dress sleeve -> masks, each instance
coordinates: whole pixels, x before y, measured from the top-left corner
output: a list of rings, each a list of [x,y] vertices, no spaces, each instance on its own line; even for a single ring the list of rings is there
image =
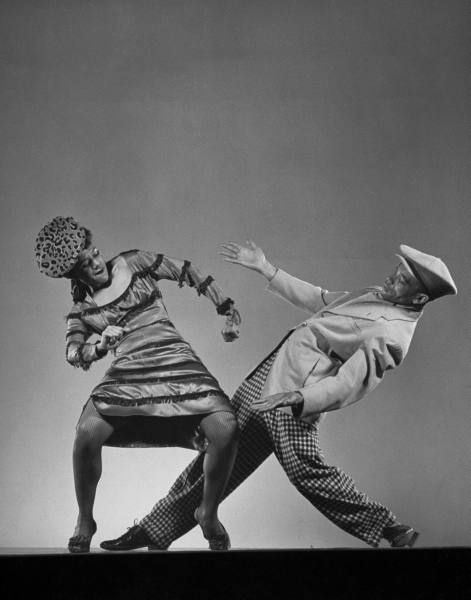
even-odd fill
[[[213,276],[203,274],[191,261],[172,258],[162,254],[155,254],[155,259],[151,264],[151,268],[153,275],[156,279],[165,279],[177,282],[179,287],[186,285],[190,287],[194,287],[199,295],[203,295],[209,299],[215,306],[219,315],[227,315],[231,314],[234,305],[234,301],[226,295],[214,280]]]
[[[73,366],[84,370],[88,370],[93,362],[102,357],[102,355],[97,355],[96,344],[87,343],[88,338],[94,333],[90,330],[77,313],[72,313],[67,316],[66,343],[66,360]]]

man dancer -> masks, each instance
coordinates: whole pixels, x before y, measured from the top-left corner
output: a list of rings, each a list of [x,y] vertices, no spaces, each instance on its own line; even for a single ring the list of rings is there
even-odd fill
[[[404,245],[400,246],[399,264],[381,287],[372,287],[353,292],[330,292],[294,277],[272,265],[266,258],[261,248],[250,242],[245,246],[231,242],[223,244],[221,253],[227,262],[238,264],[262,274],[269,281],[268,289],[296,306],[309,312],[312,316],[290,331],[280,343],[246,378],[235,394],[232,403],[238,417],[240,433],[239,451],[233,471],[225,492],[225,497],[239,485],[273,452],[293,484],[314,506],[339,527],[376,548],[384,537],[393,547],[413,546],[418,534],[412,527],[400,524],[387,508],[371,500],[357,489],[352,479],[336,467],[327,465],[319,447],[318,428],[322,413],[340,409],[362,398],[379,384],[385,372],[400,365],[408,350],[418,320],[426,303],[448,294],[457,294],[456,286],[446,266],[440,259]],[[199,455],[180,475],[165,498],[161,499],[147,516],[117,539],[102,542],[101,547],[108,550],[128,550],[147,546],[151,549],[164,549],[196,525],[194,512],[200,502],[203,488],[203,455]]]

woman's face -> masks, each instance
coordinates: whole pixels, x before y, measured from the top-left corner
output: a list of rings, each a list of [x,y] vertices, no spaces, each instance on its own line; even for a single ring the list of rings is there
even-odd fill
[[[108,283],[109,275],[105,261],[98,249],[92,245],[85,249],[80,253],[78,261],[75,268],[77,275],[80,280],[94,289],[98,289]]]

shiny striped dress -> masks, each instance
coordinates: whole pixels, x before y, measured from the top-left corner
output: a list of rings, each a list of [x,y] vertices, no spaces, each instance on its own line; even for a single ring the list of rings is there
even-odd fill
[[[171,321],[164,305],[158,283],[160,279],[174,280],[180,286],[189,285],[211,300],[221,315],[226,314],[232,301],[224,295],[211,276],[205,278],[189,261],[182,261],[151,252],[134,250],[119,255],[109,263],[110,268],[118,261],[125,261],[131,272],[131,280],[124,292],[116,299],[102,306],[97,306],[89,295],[83,302],[76,304],[67,316],[66,355],[68,362],[86,370],[97,357],[94,345],[87,340],[94,334],[99,335],[109,325],[125,327],[127,331],[114,350],[115,357],[100,383],[93,389],[90,398],[98,412],[114,426],[114,432],[105,444],[111,446],[171,446],[198,447],[199,423],[203,415],[219,411],[232,411],[229,400],[217,381],[203,364],[190,345],[183,338]]]

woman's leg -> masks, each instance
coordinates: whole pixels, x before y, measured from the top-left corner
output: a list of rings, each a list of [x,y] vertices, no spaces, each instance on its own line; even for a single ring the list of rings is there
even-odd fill
[[[236,415],[225,410],[208,415],[201,420],[201,428],[208,442],[203,464],[204,482],[202,502],[198,510],[198,520],[203,530],[205,537],[209,538],[222,533],[224,531],[218,519],[217,511],[232,470],[237,451],[238,439],[238,431]]]
[[[107,422],[102,417],[97,411],[91,400],[88,401],[77,425],[73,453],[73,464],[75,489],[79,512],[74,535],[92,536],[94,532],[93,508],[97,485],[101,476],[102,468],[101,451],[102,447],[113,431],[113,427]]]

